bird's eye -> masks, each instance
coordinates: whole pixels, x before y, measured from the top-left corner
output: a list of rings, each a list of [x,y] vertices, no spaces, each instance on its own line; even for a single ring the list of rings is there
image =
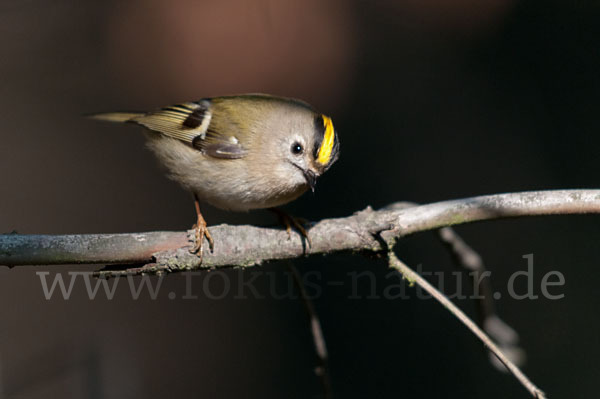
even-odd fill
[[[292,144],[291,151],[294,155],[299,155],[303,153],[303,147],[300,143],[296,142],[295,142]]]

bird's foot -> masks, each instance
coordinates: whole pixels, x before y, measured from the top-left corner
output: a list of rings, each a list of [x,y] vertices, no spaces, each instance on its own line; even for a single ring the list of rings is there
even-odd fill
[[[212,237],[203,218],[199,215],[197,223],[193,226],[194,232],[194,244],[190,251],[192,253],[197,254],[200,259],[202,258],[203,252],[204,238],[206,238],[209,243],[210,251],[213,252],[214,248],[214,242]]]
[[[194,244],[190,251],[191,253],[196,254],[202,261],[204,239],[205,237],[209,243],[211,253],[214,249],[214,242],[212,237],[207,227],[206,221],[204,219],[200,210],[199,200],[196,194],[194,194],[194,198],[195,208],[197,216],[197,223],[193,226],[194,232]]]
[[[307,242],[310,248],[312,246],[312,242],[304,225],[306,225],[309,223],[306,219],[302,218],[295,217],[289,214],[278,208],[269,208],[269,210],[275,213],[279,218],[281,223],[286,227],[286,231],[288,235],[288,239],[291,239],[291,230],[293,226]]]

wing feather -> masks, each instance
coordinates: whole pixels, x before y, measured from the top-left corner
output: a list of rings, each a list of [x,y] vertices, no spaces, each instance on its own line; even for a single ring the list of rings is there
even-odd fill
[[[141,115],[131,119],[130,121],[141,125],[151,130],[182,141],[191,145],[200,138],[204,138],[212,117],[209,102],[205,100],[198,102],[189,102],[166,107],[160,110]]]
[[[168,106],[156,111],[145,113],[126,113],[122,112],[98,114],[90,116],[95,119],[114,122],[126,122],[138,124],[150,130],[181,141],[211,157],[221,159],[235,159],[244,157],[247,153],[246,142],[240,142],[240,138],[247,138],[240,123],[236,118],[236,113],[227,107],[221,107],[220,111],[214,110],[212,100],[207,99],[196,102],[189,102]],[[217,113],[218,117],[213,119],[213,110]]]

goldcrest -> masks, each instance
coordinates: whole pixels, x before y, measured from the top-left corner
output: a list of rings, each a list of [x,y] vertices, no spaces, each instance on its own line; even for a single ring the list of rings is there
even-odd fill
[[[200,211],[199,202],[206,202],[221,209],[237,211],[278,207],[297,198],[310,188],[314,191],[317,178],[330,168],[339,156],[339,140],[330,118],[313,110],[311,106],[299,100],[260,94],[241,95],[209,98],[168,106],[154,112],[142,113],[120,112],[98,114],[91,116],[96,119],[114,122],[126,122],[141,125],[147,129],[148,145],[167,168],[171,177],[195,195],[197,216],[195,252],[202,254],[202,244],[205,236],[213,249],[213,241]]]

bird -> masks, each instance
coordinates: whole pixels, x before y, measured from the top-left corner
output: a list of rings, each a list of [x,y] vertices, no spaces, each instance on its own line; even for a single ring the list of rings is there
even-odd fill
[[[193,194],[197,219],[194,228],[195,241],[191,251],[202,258],[205,237],[212,253],[214,242],[200,208],[200,203],[207,203],[218,208],[231,211],[247,211],[257,209],[271,209],[282,218],[290,235],[290,224],[294,225],[310,243],[310,239],[302,224],[277,208],[296,199],[309,189],[314,192],[317,179],[338,160],[340,152],[340,143],[331,118],[314,110],[308,103],[297,99],[261,94],[242,94],[207,98],[170,105],[151,112],[112,112],[87,115],[94,119],[103,121],[136,124],[145,128],[148,146],[167,169],[169,176]]]

